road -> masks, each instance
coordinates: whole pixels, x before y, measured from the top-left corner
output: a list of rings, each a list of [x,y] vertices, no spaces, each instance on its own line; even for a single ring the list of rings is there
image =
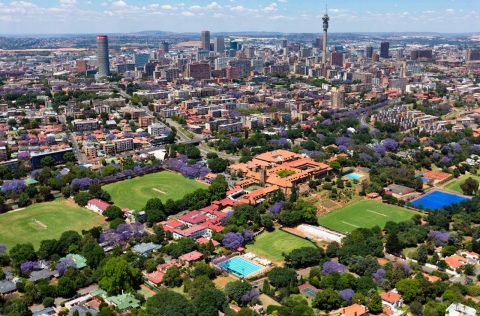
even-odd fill
[[[73,151],[79,164],[83,164],[87,162],[87,159],[83,152],[80,149],[74,133],[71,132],[68,128],[65,115],[62,114],[58,117],[60,122],[64,125],[65,130],[70,142],[71,142],[73,149]]]

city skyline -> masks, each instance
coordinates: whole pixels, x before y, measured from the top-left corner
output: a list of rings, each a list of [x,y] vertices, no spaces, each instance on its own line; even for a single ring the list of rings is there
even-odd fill
[[[213,32],[239,32],[258,31],[292,33],[304,32],[322,33],[321,19],[325,10],[325,1],[272,0],[221,0],[213,1],[187,0],[182,2],[163,0],[110,0],[100,1],[78,0],[33,0],[31,1],[11,1],[0,3],[0,27],[3,34],[49,34],[72,33],[125,33],[149,30],[156,30],[176,32],[194,32],[207,29]],[[431,32],[459,33],[480,31],[480,4],[474,0],[448,0],[438,1],[430,0],[418,1],[408,0],[385,3],[379,0],[360,1],[346,0],[340,3],[330,1],[328,12],[331,18],[330,32]]]

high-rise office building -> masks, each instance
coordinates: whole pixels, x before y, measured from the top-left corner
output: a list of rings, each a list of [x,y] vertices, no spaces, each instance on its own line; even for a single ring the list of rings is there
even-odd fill
[[[214,51],[218,53],[224,53],[225,49],[224,37],[219,36],[214,39]]]
[[[281,44],[281,48],[287,48],[288,44],[288,40],[286,39],[282,39]]]
[[[134,56],[134,61],[135,67],[142,68],[149,62],[150,58],[150,54],[148,53],[135,53]]]
[[[201,48],[204,50],[210,51],[210,31],[202,31],[201,34]]]
[[[390,43],[388,42],[382,42],[380,46],[380,58],[389,58],[389,53]]]
[[[366,58],[372,58],[373,56],[373,47],[371,46],[367,46],[365,50]]]
[[[210,79],[211,77],[210,66],[208,63],[204,63],[194,62],[196,63],[192,63],[188,64],[187,69],[187,76],[195,79],[196,80]]]
[[[99,35],[96,37],[97,49],[96,53],[97,57],[98,75],[100,77],[108,77],[110,74],[109,53],[108,42],[108,36],[104,35]]]
[[[433,53],[432,49],[416,49],[411,51],[411,60],[428,61],[429,61],[433,59]]]
[[[465,57],[466,62],[479,61],[480,61],[480,49],[469,48],[466,52]]]
[[[161,48],[164,54],[170,53],[169,52],[169,43],[165,41],[162,41],[161,44]]]
[[[332,52],[330,56],[330,64],[333,66],[338,66],[343,67],[344,57],[342,52],[334,51],[336,52]]]
[[[317,37],[315,40],[314,47],[318,49],[322,49],[322,39],[321,37]]]

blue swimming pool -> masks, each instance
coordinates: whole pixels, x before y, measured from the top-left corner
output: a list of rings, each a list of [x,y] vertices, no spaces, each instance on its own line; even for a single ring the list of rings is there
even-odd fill
[[[355,173],[351,173],[349,174],[348,174],[344,177],[348,177],[346,178],[353,180],[357,180],[363,177],[363,175],[361,174]]]
[[[421,209],[430,209],[434,210],[444,208],[442,207],[448,206],[454,203],[459,203],[470,199],[465,197],[454,194],[441,191],[435,191],[430,193],[429,193],[416,200],[411,203],[414,207]]]
[[[224,268],[228,270],[238,276],[242,277],[246,277],[253,273],[258,271],[262,269],[262,267],[242,258],[242,257],[237,256],[230,259],[224,262],[220,263],[220,267]]]

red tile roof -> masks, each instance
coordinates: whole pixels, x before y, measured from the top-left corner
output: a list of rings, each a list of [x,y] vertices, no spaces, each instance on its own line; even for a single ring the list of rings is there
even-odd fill
[[[392,304],[401,300],[401,295],[397,293],[391,291],[389,292],[385,292],[381,294],[381,299],[387,302]]]
[[[193,251],[179,257],[179,260],[187,262],[191,262],[196,261],[202,258],[203,256],[203,254],[197,251]]]

